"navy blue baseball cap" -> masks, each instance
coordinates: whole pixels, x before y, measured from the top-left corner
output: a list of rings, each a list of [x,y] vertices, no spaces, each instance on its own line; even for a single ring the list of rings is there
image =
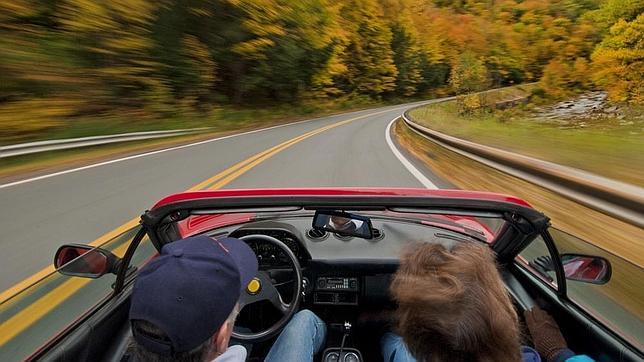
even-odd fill
[[[172,355],[193,350],[215,334],[226,320],[238,301],[241,293],[258,271],[258,266],[256,256],[247,244],[238,239],[230,238],[214,239],[204,234],[176,241],[163,246],[159,255],[141,270],[135,282],[131,298],[130,319],[134,338],[138,344],[155,353],[163,355]],[[137,327],[137,321],[146,321],[163,331],[168,338],[162,338],[152,335]]]

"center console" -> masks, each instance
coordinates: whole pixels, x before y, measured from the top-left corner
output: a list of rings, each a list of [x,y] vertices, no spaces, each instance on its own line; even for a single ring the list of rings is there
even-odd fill
[[[359,301],[360,289],[360,278],[351,276],[318,276],[313,283],[313,303],[317,305],[335,306],[357,306]],[[347,342],[349,341],[351,332],[351,323],[345,320],[340,326],[342,330],[342,337],[340,346],[334,346],[326,348],[322,355],[321,362],[363,362],[362,355],[358,349],[352,347]],[[336,343],[340,340],[336,338]]]

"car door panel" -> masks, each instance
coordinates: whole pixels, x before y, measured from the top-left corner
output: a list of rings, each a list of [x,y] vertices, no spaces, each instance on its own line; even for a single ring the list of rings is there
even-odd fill
[[[587,354],[600,361],[641,361],[644,357],[634,347],[629,345],[618,336],[595,320],[589,315],[555,291],[547,287],[536,277],[523,268],[516,264],[510,267],[510,271],[519,283],[535,302],[539,306],[550,313],[556,320],[570,348],[576,353]],[[513,289],[515,294],[521,295],[521,292],[516,292],[516,284]],[[524,295],[523,300],[528,299]]]

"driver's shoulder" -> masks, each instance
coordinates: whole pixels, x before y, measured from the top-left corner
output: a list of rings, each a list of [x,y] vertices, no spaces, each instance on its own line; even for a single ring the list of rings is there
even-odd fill
[[[242,362],[246,360],[247,355],[247,351],[245,347],[241,345],[233,345],[228,347],[226,351],[222,354],[215,358],[212,362]]]

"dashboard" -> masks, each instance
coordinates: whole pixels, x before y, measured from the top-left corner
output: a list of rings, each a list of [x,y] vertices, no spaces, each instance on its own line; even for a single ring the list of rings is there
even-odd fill
[[[434,227],[415,223],[387,220],[372,219],[373,226],[379,234],[373,239],[369,240],[353,237],[349,237],[312,229],[311,222],[312,216],[304,216],[286,217],[278,219],[259,220],[242,225],[233,225],[219,229],[211,236],[228,236],[238,238],[250,235],[259,234],[270,236],[280,240],[290,248],[303,266],[312,260],[330,260],[339,261],[346,260],[354,262],[358,260],[382,260],[397,261],[401,251],[407,244],[419,241],[444,244],[448,248],[459,241],[468,238],[463,235]],[[246,241],[258,257],[259,265],[264,269],[289,267],[288,257],[276,246],[269,242],[251,239]]]
[[[418,241],[441,243],[448,247],[462,240],[464,236],[446,230],[420,224],[380,219],[372,219],[373,226],[377,233],[375,237],[369,240],[312,229],[311,216],[253,221],[242,226],[236,225],[219,229],[216,234],[239,238],[251,235],[266,235],[280,240],[294,253],[303,269],[305,282],[305,292],[308,303],[322,307],[333,306],[355,306],[365,304],[391,302],[388,291],[391,276],[397,268],[400,252],[407,244]],[[291,274],[285,270],[291,268],[290,258],[279,247],[265,240],[252,238],[244,240],[256,255],[260,269],[269,271],[272,278],[288,280]]]

